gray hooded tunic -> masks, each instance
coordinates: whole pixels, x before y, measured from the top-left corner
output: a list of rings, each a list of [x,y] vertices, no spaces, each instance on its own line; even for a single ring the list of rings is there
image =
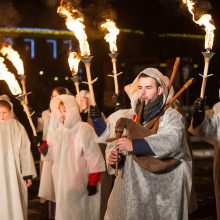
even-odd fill
[[[110,196],[106,213],[105,220],[142,220],[146,219],[151,220],[157,220],[162,219],[167,220],[188,219],[188,204],[190,196],[191,186],[191,168],[192,162],[187,142],[185,136],[185,128],[182,119],[182,115],[170,107],[160,119],[159,126],[157,133],[147,137],[145,139],[148,143],[155,154],[157,158],[172,157],[181,160],[181,164],[173,170],[167,173],[159,174],[153,174],[141,168],[133,159],[132,155],[128,154],[123,168],[119,171],[119,175],[116,179],[112,192]],[[127,110],[120,110],[112,114],[107,120],[108,123],[105,131],[101,136],[99,141],[104,141],[108,137],[115,137],[114,128],[117,121],[120,117],[132,118],[135,115],[134,108],[137,98],[137,79],[133,83],[125,88],[125,89],[131,100],[132,108]],[[163,76],[157,69],[149,68],[142,72],[154,78],[164,86]],[[109,172],[114,174],[114,170],[109,166]],[[114,147],[114,143],[108,144],[108,148]],[[108,150],[106,152],[108,155]]]

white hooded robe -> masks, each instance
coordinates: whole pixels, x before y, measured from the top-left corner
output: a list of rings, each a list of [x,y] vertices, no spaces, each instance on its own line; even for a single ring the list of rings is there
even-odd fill
[[[28,176],[36,177],[36,172],[33,158],[32,154],[30,150],[30,142],[26,132],[23,126],[16,120],[12,118],[3,122],[0,122],[0,219],[5,220],[27,220],[28,199],[27,188],[23,179],[23,177]]]
[[[55,220],[94,220],[93,213],[99,213],[100,210],[96,211],[97,207],[91,205],[89,201],[88,190],[87,192],[88,177],[89,173],[95,173],[105,171],[105,163],[101,152],[98,145],[93,141],[93,129],[88,123],[81,122],[81,118],[79,113],[78,106],[74,97],[67,95],[61,95],[51,100],[51,110],[59,119],[59,113],[58,106],[61,100],[66,107],[68,116],[64,123],[60,123],[54,134],[50,139],[49,143],[51,144],[47,157],[53,161],[52,173],[55,191],[56,205],[56,209]],[[100,200],[95,202],[99,204]]]
[[[116,178],[113,189],[108,202],[107,210],[105,216],[105,220],[160,220],[184,220],[188,219],[188,204],[190,196],[191,186],[191,175],[192,161],[185,135],[185,129],[181,114],[170,107],[160,118],[158,132],[145,138],[157,158],[172,157],[181,161],[180,165],[171,171],[166,173],[158,174],[151,173],[144,169],[133,159],[132,154],[126,155],[126,159],[123,168],[119,170],[119,174]],[[137,84],[138,78],[136,78],[134,82],[125,88],[126,92],[131,100],[132,109],[120,110],[110,115],[107,121],[107,127],[103,134],[99,137],[99,142],[103,142],[109,137],[115,137],[115,124],[119,118],[124,117],[132,119],[136,114],[134,110],[137,100]],[[141,72],[154,78],[166,89],[162,74],[157,70],[153,68],[149,68]],[[115,146],[113,142],[107,145],[109,149]],[[113,174],[114,170],[109,165],[109,172]],[[109,152],[107,149],[106,154]]]
[[[208,142],[214,146],[214,150],[213,171],[213,175],[214,187],[216,204],[217,220],[220,220],[220,125],[220,108],[219,110],[220,103],[216,103],[213,107],[212,109],[206,110],[205,115],[206,115],[204,120],[198,127],[194,128],[193,129],[192,122],[188,130],[191,134],[199,138],[204,141]]]

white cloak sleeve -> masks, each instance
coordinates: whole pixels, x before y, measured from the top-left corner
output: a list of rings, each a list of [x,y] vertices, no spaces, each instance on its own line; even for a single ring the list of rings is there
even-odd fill
[[[206,110],[205,114],[205,118],[201,124],[195,128],[194,129],[191,122],[191,124],[188,130],[191,134],[201,139],[201,140],[209,142],[211,144],[212,144],[216,145],[218,141],[217,138],[218,131],[217,133],[218,126],[220,122],[220,112],[215,112],[212,110]]]
[[[83,150],[87,164],[88,168],[88,172],[91,173],[101,172],[105,171],[105,162],[102,154],[98,144],[94,141],[93,136],[94,138],[94,131],[92,127],[88,124],[86,123],[82,123],[80,134],[83,146]]]
[[[179,155],[183,149],[181,149],[182,144],[183,136],[185,133],[185,128],[182,120],[182,116],[180,113],[173,109],[169,108],[165,113],[161,120],[159,124],[158,132],[157,133],[145,138],[152,150],[156,155],[157,158],[172,157],[179,157],[176,155]]]
[[[31,176],[30,175],[34,178],[37,176],[34,162],[33,156],[31,152],[30,146],[30,142],[26,132],[23,126],[21,126],[21,136],[22,134],[21,141],[20,154],[20,158],[21,172],[23,177],[27,176]]]

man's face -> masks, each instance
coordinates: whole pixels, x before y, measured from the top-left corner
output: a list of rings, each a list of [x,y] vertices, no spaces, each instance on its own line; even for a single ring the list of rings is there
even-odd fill
[[[149,103],[157,97],[157,96],[162,94],[163,93],[163,89],[162,86],[160,86],[158,87],[155,79],[150,77],[140,77],[138,81],[138,94],[139,98],[141,101],[145,101],[145,104],[147,104]]]
[[[5,121],[10,118],[10,111],[7,107],[3,106],[0,106],[0,122],[3,121]]]

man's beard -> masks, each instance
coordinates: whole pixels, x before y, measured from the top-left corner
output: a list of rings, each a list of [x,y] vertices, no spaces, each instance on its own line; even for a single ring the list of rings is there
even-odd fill
[[[160,113],[163,106],[163,95],[160,95],[155,98],[150,100],[149,101],[147,104],[145,103],[144,109],[143,109],[141,122],[143,123],[147,123],[149,121],[153,118],[155,117]],[[136,106],[135,111],[138,115],[138,113],[140,109],[141,104],[141,100],[139,99]]]

